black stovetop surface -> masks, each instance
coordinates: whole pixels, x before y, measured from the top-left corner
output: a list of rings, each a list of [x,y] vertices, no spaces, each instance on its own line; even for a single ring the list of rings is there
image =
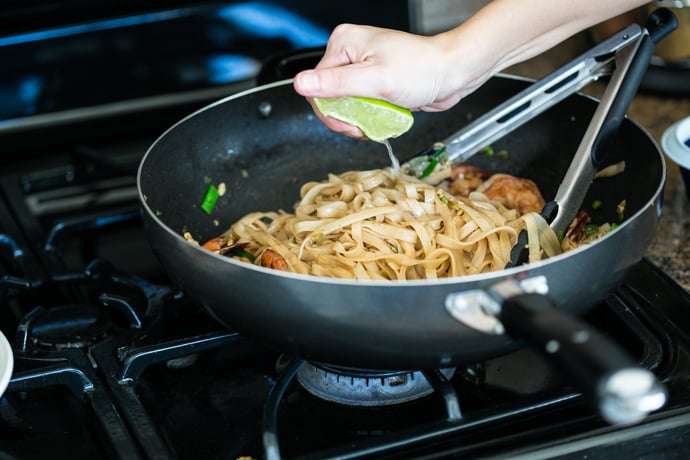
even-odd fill
[[[0,326],[14,348],[15,366],[11,382],[0,403],[0,452],[11,458],[44,458],[57,450],[70,452],[73,458],[265,458],[292,457],[386,458],[524,455],[528,458],[562,456],[655,455],[664,450],[688,453],[684,439],[690,419],[688,294],[646,259],[632,269],[619,289],[587,314],[585,318],[622,344],[642,365],[654,371],[669,389],[669,403],[642,423],[632,427],[608,426],[565,376],[528,348],[458,369],[446,383],[434,370],[404,374],[404,380],[428,379],[435,391],[418,399],[383,407],[351,406],[325,401],[306,390],[293,373],[305,363],[224,328],[189,297],[171,285],[150,249],[139,218],[134,172],[149,139],[144,138],[108,147],[85,144],[40,163],[15,164],[0,176]],[[340,377],[365,385],[394,381],[380,378]]]

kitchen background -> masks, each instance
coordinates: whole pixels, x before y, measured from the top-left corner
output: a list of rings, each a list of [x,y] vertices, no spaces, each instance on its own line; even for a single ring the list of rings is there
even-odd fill
[[[447,459],[450,454],[489,457],[507,452],[558,454],[565,458],[638,458],[645,454],[687,456],[690,430],[690,394],[687,377],[690,364],[687,311],[690,282],[690,205],[677,166],[669,161],[662,220],[648,257],[662,272],[643,262],[622,288],[585,318],[602,328],[669,385],[669,404],[646,423],[626,429],[606,426],[564,376],[528,350],[462,368],[440,394],[402,407],[344,408],[310,395],[296,384],[275,398],[275,382],[284,380],[288,359],[220,326],[196,304],[170,286],[141,232],[135,177],[141,155],[156,137],[180,118],[219,98],[253,86],[265,58],[287,50],[323,46],[333,25],[346,21],[394,27],[421,33],[433,33],[463,21],[484,2],[435,0],[218,2],[119,0],[9,0],[0,11],[0,153],[0,329],[11,345],[15,368],[0,401],[0,458],[49,458],[66,451],[74,458],[231,458],[275,452],[278,433],[284,453],[305,458],[408,458],[415,453]],[[658,55],[628,113],[658,141],[671,123],[690,115],[690,55],[683,55],[681,38],[680,54]],[[580,34],[536,58],[506,71],[537,79],[590,48],[609,24]],[[369,379],[347,376],[361,387],[363,379],[391,387],[403,382],[426,381],[414,373]],[[0,382],[8,378],[6,357],[0,348]],[[604,85],[596,82],[582,91],[598,97]],[[279,432],[269,410],[281,408]],[[672,2],[686,18],[687,1]],[[681,285],[670,284],[664,273]]]

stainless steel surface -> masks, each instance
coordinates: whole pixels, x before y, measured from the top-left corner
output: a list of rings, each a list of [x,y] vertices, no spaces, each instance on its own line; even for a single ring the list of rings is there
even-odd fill
[[[608,39],[557,70],[478,119],[474,122],[443,140],[451,164],[462,163],[482,149],[511,132],[523,124],[592,82],[610,73],[618,52],[636,41],[644,31],[639,25],[633,24]]]
[[[622,370],[610,376],[601,387],[600,400],[603,416],[611,423],[631,424],[640,422],[650,413],[664,406],[669,395],[666,390],[655,377],[654,374],[644,369],[631,368]]]
[[[566,231],[568,227],[582,207],[583,200],[596,173],[599,165],[594,164],[592,157],[595,148],[595,144],[599,139],[599,134],[608,118],[620,89],[623,85],[641,43],[641,40],[637,40],[618,50],[615,56],[615,65],[613,73],[592,119],[574,156],[570,166],[557,192],[554,201],[559,205],[556,215],[550,225],[557,233]],[[621,37],[627,37],[629,33],[625,32]]]
[[[690,206],[678,165],[666,159],[667,174],[664,186],[662,213],[658,229],[646,254],[649,259],[667,273],[686,290],[690,291]],[[675,122],[690,115],[690,97],[681,94],[672,96],[672,91],[662,94],[640,91],[633,100],[627,115],[648,131],[658,145],[664,131]],[[537,79],[541,78],[581,53],[592,45],[587,31],[574,36],[541,55],[506,70],[506,73]],[[594,82],[582,90],[583,93],[600,98],[606,88],[603,82]]]

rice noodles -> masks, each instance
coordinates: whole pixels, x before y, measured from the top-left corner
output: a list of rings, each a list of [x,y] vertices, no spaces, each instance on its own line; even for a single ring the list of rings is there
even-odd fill
[[[381,169],[330,174],[324,182],[310,182],[303,185],[293,214],[282,210],[250,213],[233,224],[225,235],[228,240],[241,244],[242,250],[257,257],[269,248],[286,260],[289,271],[319,276],[364,280],[399,280],[432,279],[478,274],[503,269],[508,261],[519,232],[525,228],[528,234],[529,261],[533,262],[561,253],[559,239],[538,213],[521,214],[475,191],[467,197],[455,197],[442,188],[433,186],[403,174],[395,174],[391,168]]]

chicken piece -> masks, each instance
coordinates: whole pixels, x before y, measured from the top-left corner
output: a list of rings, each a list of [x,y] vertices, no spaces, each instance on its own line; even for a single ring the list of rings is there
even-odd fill
[[[531,179],[520,178],[506,174],[499,173],[492,175],[475,190],[486,195],[489,199],[497,201],[501,203],[508,208],[517,210],[521,215],[530,212],[541,212],[544,206],[545,202],[536,184]]]

